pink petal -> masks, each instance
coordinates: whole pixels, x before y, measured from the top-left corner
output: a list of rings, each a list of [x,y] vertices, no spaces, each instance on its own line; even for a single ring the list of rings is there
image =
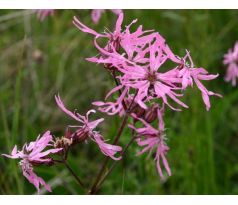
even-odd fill
[[[57,97],[55,94],[55,98],[56,102],[60,109],[68,115],[70,116],[77,121],[81,122],[82,124],[83,122],[81,118],[84,118],[80,115],[76,116],[76,115],[67,109],[66,108],[63,103],[59,95]]]

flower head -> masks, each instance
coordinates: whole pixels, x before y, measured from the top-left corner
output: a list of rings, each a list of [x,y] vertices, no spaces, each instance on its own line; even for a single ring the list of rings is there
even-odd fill
[[[107,30],[102,34],[99,33],[89,28],[78,20],[75,16],[73,22],[75,26],[83,32],[91,34],[95,36],[94,42],[96,46],[100,52],[100,57],[87,58],[88,61],[99,63],[106,63],[108,57],[113,57],[115,61],[117,59],[121,60],[123,59],[125,60],[119,52],[119,49],[123,49],[123,55],[126,55],[126,58],[140,63],[147,62],[146,54],[149,52],[148,45],[151,41],[155,40],[155,38],[160,38],[161,43],[165,41],[157,32],[153,32],[153,30],[149,30],[143,31],[141,26],[138,27],[135,32],[131,32],[130,27],[138,20],[133,20],[129,25],[122,29],[122,24],[124,16],[122,12],[119,13],[115,28],[113,32]],[[96,40],[99,38],[103,38],[107,39],[107,44],[103,47],[98,45]]]
[[[193,82],[195,82],[195,83],[200,91],[201,91],[203,100],[207,110],[209,110],[211,106],[210,103],[209,96],[214,95],[219,97],[223,97],[221,95],[208,90],[207,89],[201,82],[201,80],[203,80],[207,81],[212,80],[218,77],[218,74],[214,75],[213,74],[209,74],[208,71],[203,68],[195,68],[191,57],[189,52],[187,50],[186,53],[185,57],[181,59],[181,63],[177,66],[178,72],[178,77],[180,77],[182,81],[182,89],[186,89],[189,86],[193,87]],[[190,63],[186,62],[187,57],[189,59]]]
[[[236,86],[236,81],[238,77],[238,42],[236,42],[233,49],[229,49],[228,53],[224,55],[223,65],[227,65],[227,72],[225,77],[225,81],[229,82],[230,80],[232,84],[232,86]]]
[[[115,68],[119,73],[119,75],[115,77],[119,80],[120,85],[112,89],[107,96],[108,96],[121,89],[121,94],[116,102],[96,102],[95,105],[103,107],[99,109],[110,114],[117,114],[121,109],[123,100],[130,95],[131,89],[136,91],[137,93],[135,101],[143,108],[147,109],[146,102],[158,98],[162,98],[163,102],[175,110],[179,110],[170,105],[168,101],[168,97],[177,103],[184,107],[188,107],[177,98],[183,96],[175,91],[180,89],[176,84],[181,80],[176,76],[175,69],[164,73],[159,73],[159,68],[168,60],[177,59],[166,43],[164,38],[157,32],[153,32],[153,30],[143,31],[140,25],[135,32],[130,32],[130,27],[138,20],[135,20],[123,30],[122,29],[123,14],[120,14],[117,21],[114,32],[110,33],[100,34],[88,28],[75,18],[74,19],[74,23],[80,30],[95,35],[94,45],[99,51],[101,55],[98,57],[89,58],[88,60],[96,63],[103,63],[108,68]],[[103,48],[97,43],[97,39],[102,37],[108,39],[107,45]],[[119,48],[121,48],[123,53],[119,53]]]
[[[80,141],[89,138],[93,141],[98,144],[99,147],[103,154],[110,157],[115,160],[119,160],[122,158],[120,157],[115,157],[116,153],[121,151],[123,149],[119,146],[107,144],[100,133],[94,130],[98,125],[100,123],[105,119],[101,118],[93,121],[89,121],[89,114],[97,112],[94,110],[89,110],[86,114],[86,116],[83,116],[77,113],[74,113],[68,110],[64,105],[62,101],[59,96],[55,96],[55,99],[57,104],[61,110],[74,119],[80,123],[80,125],[70,125],[69,127],[73,128],[77,128],[76,132],[75,132],[70,136],[74,139],[72,140]]]
[[[14,147],[11,153],[11,155],[6,154],[2,154],[3,156],[14,159],[21,159],[20,164],[23,174],[28,180],[31,183],[35,186],[39,193],[40,189],[40,185],[44,186],[47,190],[51,192],[51,188],[46,184],[44,180],[35,174],[33,170],[33,167],[41,164],[45,164],[49,165],[53,163],[53,159],[48,156],[50,154],[57,153],[63,149],[59,148],[54,148],[44,151],[47,147],[51,147],[53,146],[53,142],[52,137],[49,131],[46,131],[42,136],[38,136],[38,138],[34,141],[24,145],[22,150],[17,150],[17,146]]]
[[[151,126],[151,125],[141,118],[138,118],[138,117],[134,115],[134,119],[135,118],[141,122],[142,122],[143,126],[142,128],[137,128],[133,125],[129,125],[129,127],[135,131],[137,139],[136,140],[138,145],[143,148],[139,153],[138,151],[138,155],[140,155],[146,152],[151,151],[154,149],[156,149],[155,159],[158,172],[161,178],[164,179],[164,176],[161,167],[161,161],[165,168],[165,169],[169,176],[171,176],[171,171],[169,165],[165,156],[169,149],[169,148],[165,143],[164,129],[164,125],[163,122],[159,122],[158,130]]]
[[[131,26],[138,20],[131,21],[133,22],[124,28],[122,30],[123,15],[122,12],[119,16],[113,32],[105,32],[104,34],[100,34],[87,27],[76,18],[74,18],[74,24],[81,30],[95,36],[94,43],[100,54],[99,56],[86,59],[92,62],[102,64],[112,72],[118,74],[113,76],[120,83],[108,93],[106,99],[114,93],[119,91],[119,96],[115,102],[110,101],[104,102],[100,101],[93,104],[99,106],[99,110],[110,115],[120,113],[123,108],[123,104],[127,98],[134,93],[136,93],[135,101],[144,109],[147,109],[147,103],[159,99],[173,110],[180,111],[180,109],[174,107],[169,101],[173,101],[183,107],[188,108],[188,106],[179,99],[183,96],[183,91],[189,86],[193,86],[194,81],[200,90],[207,110],[209,110],[211,105],[210,104],[209,96],[214,95],[221,97],[222,96],[206,89],[206,88],[201,82],[201,80],[211,80],[217,78],[219,75],[211,75],[203,68],[195,68],[188,50],[184,58],[180,58],[174,54],[166,43],[165,39],[157,32],[150,30],[143,31],[141,26],[138,27],[134,33],[130,31]],[[168,60],[178,65],[176,67],[162,73],[161,68]],[[104,47],[100,46],[97,41],[100,37],[109,39]],[[191,62],[187,63],[187,58]]]
[[[166,46],[162,44],[160,46],[156,43],[150,46],[150,50],[149,65],[132,65],[124,64],[123,67],[118,66],[118,70],[120,70],[123,75],[119,79],[121,84],[132,89],[135,89],[137,93],[136,100],[141,107],[146,109],[147,107],[145,103],[154,99],[162,99],[163,103],[167,104],[171,109],[178,110],[171,105],[168,101],[168,97],[180,105],[187,108],[187,105],[182,102],[177,98],[183,95],[175,92],[181,88],[177,84],[180,80],[176,75],[176,70],[171,70],[164,73],[160,72],[160,68],[170,56],[165,53],[166,49],[164,49]]]

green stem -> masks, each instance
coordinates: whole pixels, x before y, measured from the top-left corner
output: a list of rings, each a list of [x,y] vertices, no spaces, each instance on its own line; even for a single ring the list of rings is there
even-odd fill
[[[101,179],[95,189],[94,194],[100,189],[100,187],[108,176],[109,176],[112,171],[118,163],[120,161],[114,161],[110,168],[109,169],[106,173]],[[128,149],[135,139],[135,137],[131,138],[131,139],[125,147],[125,149],[123,151],[121,157],[122,155],[122,159],[124,157]]]
[[[59,160],[53,159],[53,162],[60,163],[60,164],[64,164],[65,166],[75,179],[82,188],[85,189],[85,185],[84,184],[77,175],[72,169],[69,164],[68,164],[66,160],[62,159],[64,160]]]
[[[132,101],[129,106],[127,110],[125,110],[125,115],[123,119],[122,123],[118,130],[117,134],[114,140],[113,145],[117,145],[123,131],[126,126],[129,116],[131,107],[134,102],[135,98],[137,94],[137,92],[134,96]],[[90,194],[94,194],[103,174],[110,159],[109,157],[106,157],[95,180],[88,193]]]
[[[72,175],[76,180],[80,186],[84,189],[85,188],[84,184],[80,179],[75,173],[66,161],[63,161],[63,163]]]
[[[101,167],[99,172],[90,190],[89,189],[89,194],[93,194],[94,193],[96,188],[107,165],[110,159],[108,156],[107,156],[104,161],[102,166]],[[114,145],[116,145],[117,144],[124,129],[126,125],[128,118],[128,114],[126,114],[123,119],[122,123],[118,131],[114,141],[113,144]]]

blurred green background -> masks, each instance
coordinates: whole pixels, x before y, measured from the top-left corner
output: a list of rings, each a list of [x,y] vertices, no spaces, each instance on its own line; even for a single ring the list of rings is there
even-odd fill
[[[138,147],[134,143],[125,158],[118,164],[113,172],[105,182],[98,194],[238,194],[238,89],[224,82],[223,78],[226,70],[222,63],[223,54],[231,47],[237,39],[238,33],[238,11],[232,10],[124,10],[125,14],[124,25],[130,23],[133,19],[138,18],[138,25],[143,23],[144,29],[154,29],[158,31],[166,38],[169,45],[176,54],[183,56],[185,48],[191,51],[195,65],[204,67],[211,73],[220,73],[220,78],[204,84],[210,89],[222,94],[224,98],[211,97],[212,109],[207,112],[201,98],[200,92],[196,89],[187,90],[182,100],[191,107],[181,112],[174,112],[167,109],[165,121],[167,129],[168,143],[170,150],[167,156],[172,170],[173,175],[164,182],[160,180],[152,156],[146,155],[135,157]],[[90,57],[98,54],[92,44],[92,37],[77,30],[72,24],[72,15],[77,15],[83,23],[103,33],[105,28],[112,30],[117,17],[109,11],[103,14],[98,25],[93,24],[90,15],[91,10],[57,10],[54,16],[40,22],[33,11],[28,10],[0,10],[0,153],[9,153],[16,143],[20,148],[26,141],[34,140],[38,134],[50,129],[57,136],[63,135],[65,126],[74,122],[58,109],[54,100],[54,94],[59,92],[66,105],[72,109],[76,108],[81,114],[93,106],[90,102],[102,99],[113,83],[109,78],[109,74],[100,66],[85,61],[85,57]],[[90,143],[74,147],[69,156],[69,163],[88,186],[95,177],[104,158],[94,143]],[[35,188],[23,177],[16,160],[12,160],[0,157],[0,194],[35,194]],[[61,165],[51,167],[40,167],[35,169],[36,173],[43,178],[52,186],[53,194],[80,194],[84,193],[71,176]],[[120,123],[120,119],[116,117],[107,117],[101,129],[105,138],[112,140]],[[130,137],[128,129],[121,138],[120,145],[125,145]]]

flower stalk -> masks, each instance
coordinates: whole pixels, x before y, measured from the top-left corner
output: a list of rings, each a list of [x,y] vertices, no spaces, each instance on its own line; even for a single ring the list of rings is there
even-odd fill
[[[68,170],[78,183],[83,189],[85,189],[85,185],[84,184],[77,175],[72,169],[67,162],[68,161],[63,161],[63,163]]]
[[[112,165],[111,166],[105,174],[98,183],[98,184],[94,190],[94,192],[90,194],[96,194],[99,190],[100,188],[103,183],[113,170],[115,167],[119,162],[120,161],[113,161]],[[121,155],[122,157],[122,159],[125,155],[128,149],[134,141],[135,141],[136,137],[132,137],[130,141],[128,142],[123,151]]]

